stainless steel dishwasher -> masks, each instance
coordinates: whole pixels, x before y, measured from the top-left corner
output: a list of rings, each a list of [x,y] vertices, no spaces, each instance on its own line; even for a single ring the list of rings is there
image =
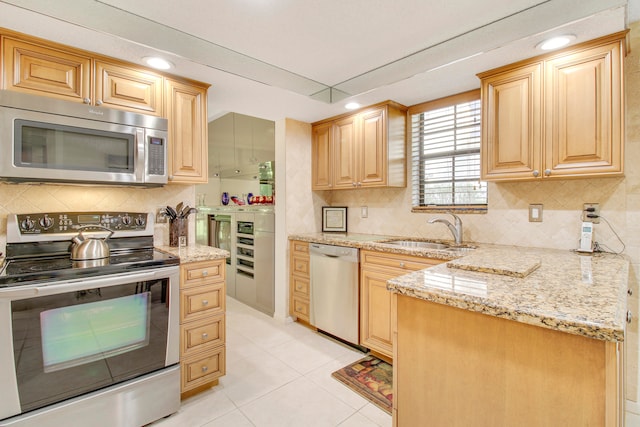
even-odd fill
[[[358,249],[348,247],[311,243],[310,248],[310,323],[320,330],[355,345],[359,345],[359,279]]]

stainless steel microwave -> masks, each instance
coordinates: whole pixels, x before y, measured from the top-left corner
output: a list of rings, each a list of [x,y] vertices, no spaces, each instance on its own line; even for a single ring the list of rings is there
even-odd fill
[[[155,186],[167,184],[167,161],[168,121],[163,118],[107,108],[87,105],[16,92],[1,90],[0,98],[0,180],[16,182],[93,183],[116,185],[140,185]]]

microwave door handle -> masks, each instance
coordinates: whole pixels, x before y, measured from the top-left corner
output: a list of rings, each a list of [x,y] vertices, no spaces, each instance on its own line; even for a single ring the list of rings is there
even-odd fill
[[[134,161],[135,169],[134,173],[136,178],[136,182],[140,183],[145,182],[146,178],[145,174],[146,170],[146,142],[145,133],[144,129],[140,128],[136,128],[135,132],[136,138],[136,145],[137,149],[133,156],[135,156]]]

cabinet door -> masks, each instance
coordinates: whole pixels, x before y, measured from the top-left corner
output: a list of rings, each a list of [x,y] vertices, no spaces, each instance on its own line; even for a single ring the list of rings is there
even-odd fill
[[[379,272],[374,270],[362,269],[361,273],[361,308],[360,343],[364,346],[390,357],[392,357],[393,346],[392,339],[392,329],[391,308],[392,296],[391,292],[386,289],[386,281],[398,275]]]
[[[333,170],[334,188],[352,188],[356,186],[358,180],[357,176],[358,172],[357,165],[357,149],[359,148],[357,144],[357,130],[356,125],[358,117],[354,115],[335,122],[333,129],[334,145],[334,166]]]
[[[546,146],[549,147],[545,155],[546,168],[552,176],[593,175],[621,175],[623,170],[622,153],[622,98],[621,83],[622,79],[621,42],[616,42],[547,61],[545,76]]]
[[[171,183],[204,183],[208,181],[207,170],[208,160],[207,119],[207,92],[206,88],[167,79],[165,91],[166,100],[165,109],[169,124],[169,175]]]
[[[332,123],[324,123],[313,127],[312,132],[312,190],[330,190],[332,187],[332,150],[331,146],[332,136]]]
[[[74,53],[17,40],[7,37],[3,37],[3,68],[5,72],[1,87],[4,89],[41,95],[81,103],[90,103],[91,67],[91,58]]]
[[[162,76],[149,72],[137,70],[113,63],[97,61],[95,65],[96,74],[94,103],[99,105],[159,116],[162,116],[162,97],[163,83]]]
[[[482,179],[487,181],[523,179],[531,179],[542,175],[541,169],[541,79],[542,63],[536,63],[525,67],[507,71],[482,79],[482,141],[481,149]]]
[[[360,122],[360,130],[358,156],[358,173],[357,186],[368,187],[378,187],[387,185],[387,166],[388,162],[387,145],[386,112],[386,108],[381,108],[367,113],[363,113]]]

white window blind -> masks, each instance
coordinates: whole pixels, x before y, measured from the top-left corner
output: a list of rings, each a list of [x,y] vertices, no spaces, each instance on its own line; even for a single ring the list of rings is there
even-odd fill
[[[413,207],[432,206],[436,207],[447,206],[475,206],[487,204],[487,184],[480,181],[480,136],[481,104],[479,98],[412,114],[411,132],[412,138],[412,157]]]

